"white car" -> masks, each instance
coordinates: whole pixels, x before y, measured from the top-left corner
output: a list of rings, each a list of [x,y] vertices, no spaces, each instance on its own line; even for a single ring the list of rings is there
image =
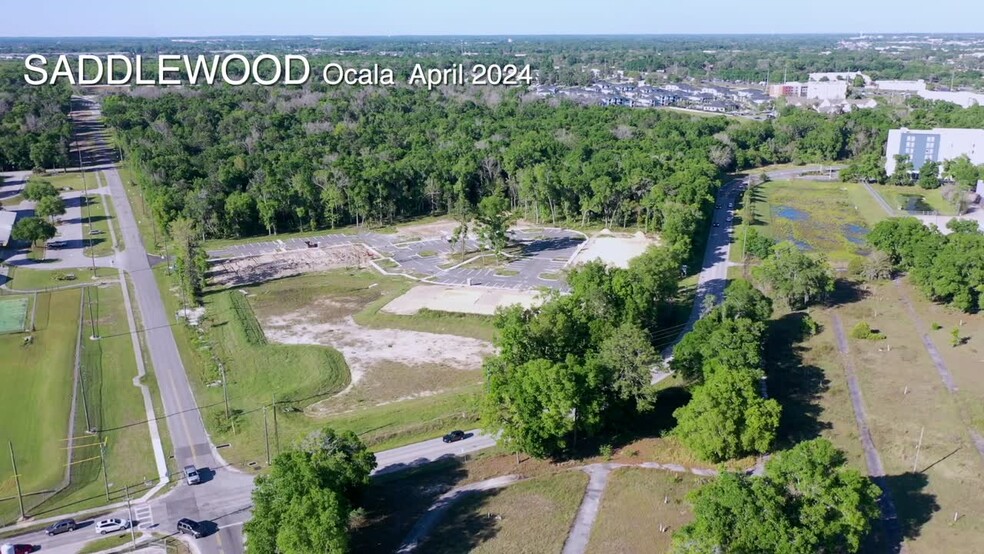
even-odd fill
[[[128,529],[131,525],[130,520],[117,518],[108,519],[102,520],[96,523],[94,527],[96,532],[102,535],[122,531]]]

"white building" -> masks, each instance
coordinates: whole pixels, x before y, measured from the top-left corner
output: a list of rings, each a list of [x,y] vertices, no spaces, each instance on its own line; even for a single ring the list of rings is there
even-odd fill
[[[828,100],[841,100],[846,98],[848,85],[847,81],[839,80],[841,81],[811,81],[807,83],[807,90],[806,97],[811,99]]]
[[[847,81],[853,81],[856,77],[860,75],[864,81],[866,87],[868,85],[873,81],[866,75],[859,72],[818,72],[809,74],[809,81],[820,81],[825,78],[830,81],[842,80]]]
[[[895,155],[908,155],[916,172],[927,162],[933,161],[941,164],[941,172],[943,162],[965,155],[976,165],[984,164],[984,129],[967,129],[937,128],[929,130],[912,130],[904,128],[890,130],[886,147],[886,171],[890,176],[896,169]]]
[[[924,90],[917,93],[920,97],[931,100],[951,102],[959,105],[964,108],[968,108],[977,105],[984,105],[984,94],[980,94],[966,91],[936,91]]]
[[[16,219],[17,213],[12,211],[0,210],[0,248],[4,248],[8,245],[13,226]]]
[[[926,90],[926,84],[924,80],[910,81],[912,80],[880,80],[875,82],[875,86],[880,90],[884,91],[905,92],[918,92]]]

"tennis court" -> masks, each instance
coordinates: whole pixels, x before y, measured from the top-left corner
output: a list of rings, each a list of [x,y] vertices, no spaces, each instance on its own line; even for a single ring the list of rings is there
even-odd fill
[[[20,332],[24,331],[29,301],[28,296],[18,296],[20,297],[0,298],[0,334],[5,333]]]

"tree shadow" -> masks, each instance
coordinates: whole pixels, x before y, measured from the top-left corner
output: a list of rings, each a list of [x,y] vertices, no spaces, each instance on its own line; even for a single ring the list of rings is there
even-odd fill
[[[833,306],[841,306],[856,303],[865,299],[871,294],[864,284],[853,280],[842,278],[835,279],[834,291],[827,297],[826,305]]]
[[[501,493],[503,489],[471,491],[458,496],[446,515],[444,521],[431,534],[428,540],[421,543],[420,552],[437,552],[453,554],[463,554],[474,551],[479,546],[495,537],[501,529],[502,517],[482,509],[483,505]],[[519,526],[524,522],[517,522]]]
[[[924,492],[929,479],[924,473],[907,472],[902,474],[873,478],[874,482],[886,493],[891,496],[894,511],[887,505],[884,494],[880,503],[883,511],[882,525],[876,526],[865,542],[862,551],[874,553],[891,552],[901,552],[902,540],[920,537],[922,526],[929,521],[940,508],[935,495]]]
[[[783,407],[778,436],[777,447],[787,447],[802,441],[819,437],[821,432],[830,427],[830,423],[820,420],[822,410],[819,402],[820,398],[829,388],[829,383],[821,368],[803,363],[804,342],[809,338],[810,331],[807,322],[807,313],[794,312],[768,322],[764,359],[767,378],[766,385],[768,396],[778,401]]]
[[[460,484],[468,476],[462,458],[447,458],[436,462],[374,477],[371,483],[362,496],[360,513],[352,527],[351,544],[352,552],[395,552],[419,520],[442,495]],[[452,506],[451,513],[457,512],[457,508]]]

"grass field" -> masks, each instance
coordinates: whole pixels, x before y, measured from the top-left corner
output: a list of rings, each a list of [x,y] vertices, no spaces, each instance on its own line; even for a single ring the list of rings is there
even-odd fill
[[[78,554],[94,554],[126,545],[131,542],[131,535],[129,531],[111,536],[108,536],[97,539],[85,544]],[[137,532],[137,540],[139,541],[144,534]]]
[[[107,470],[113,502],[124,499],[123,486],[131,486],[131,494],[138,493],[157,477],[142,395],[132,382],[137,373],[136,364],[120,286],[106,287],[91,287],[83,294],[85,302],[82,335],[81,366],[85,383],[85,406],[81,401],[82,390],[77,391],[81,399],[77,402],[75,463],[70,486],[37,508],[53,513],[91,508],[106,503],[104,482],[97,443],[104,440]],[[86,406],[88,410],[89,425],[99,431],[98,435],[86,434]],[[90,325],[89,313],[90,302],[94,327]],[[93,335],[99,335],[99,340],[88,340]]]
[[[81,173],[74,171],[72,172],[54,173],[43,175],[32,175],[28,181],[49,181],[59,192],[67,188],[76,191],[81,191],[85,188],[83,185],[83,177]],[[85,183],[90,190],[98,187],[93,173],[86,173],[85,178]]]
[[[84,249],[84,255],[99,257],[113,254],[113,245],[110,230],[110,218],[114,217],[109,197],[100,195],[89,195],[88,206],[82,208],[83,223],[82,227],[84,236],[87,240],[92,239],[93,245]],[[91,234],[92,229],[98,231],[96,235]]]
[[[668,552],[673,533],[692,519],[691,509],[685,498],[688,492],[699,486],[701,480],[694,475],[673,473],[650,469],[632,468],[620,468],[613,471],[603,498],[600,512],[593,529],[587,552],[592,553],[633,553]],[[665,531],[660,530],[662,525]]]
[[[57,270],[32,269],[24,267],[10,267],[9,272],[11,280],[8,284],[9,288],[16,290],[37,290],[55,287],[61,287],[79,284],[91,283],[93,273],[92,269],[87,267],[71,269]],[[95,271],[96,278],[105,278],[110,279],[118,277],[118,270],[111,268],[97,267]],[[66,277],[73,274],[77,277],[73,281]]]
[[[966,407],[974,402],[979,406],[983,386],[979,378],[980,373],[979,338],[956,348],[947,345],[947,328],[931,333],[960,389],[956,397],[946,390],[924,347],[908,313],[900,302],[897,289],[890,283],[873,285],[868,297],[838,308],[847,331],[862,319],[887,336],[885,341],[851,341],[852,356],[856,365],[874,442],[879,451],[888,476],[886,481],[894,496],[910,553],[984,551],[984,497],[968,492],[984,490],[984,460],[969,441],[968,430],[974,423],[973,414]],[[939,312],[924,304],[921,309],[942,323],[949,323],[960,317],[974,323],[964,330],[981,329],[980,316],[960,316]],[[920,435],[924,435],[917,460],[915,455]],[[921,303],[918,293],[912,293],[913,300]]]
[[[943,198],[941,188],[929,190],[916,186],[874,185],[873,187],[894,209],[902,211],[906,210],[915,211],[935,211],[943,215],[956,215],[956,210],[954,206]]]
[[[754,220],[748,223],[776,241],[790,240],[796,243],[804,250],[826,254],[832,262],[846,263],[854,256],[867,251],[864,236],[873,225],[888,216],[860,184],[805,181],[770,181],[753,189]],[[740,217],[736,217],[735,239],[731,251],[731,261],[741,261],[745,230]]]
[[[0,335],[0,350],[3,362],[0,366],[0,419],[0,444],[12,443],[16,454],[22,489],[26,492],[53,489],[63,478],[65,461],[64,440],[67,435],[72,392],[73,370],[78,324],[80,293],[77,289],[39,295],[36,316],[36,330],[31,345],[23,346],[25,334]],[[17,494],[9,455],[0,457],[0,498]],[[0,522],[11,523],[18,514],[17,500],[0,502]],[[37,503],[33,498],[25,501],[30,505]]]
[[[10,297],[0,297],[0,334],[13,333],[24,331],[28,323],[27,318],[30,301],[30,296],[12,296]]]
[[[467,552],[504,554],[534,552],[559,552],[562,548],[588,482],[588,476],[580,471],[566,471],[514,484],[502,489],[472,493],[458,500],[449,512],[447,517],[421,547],[421,551],[449,553]]]

